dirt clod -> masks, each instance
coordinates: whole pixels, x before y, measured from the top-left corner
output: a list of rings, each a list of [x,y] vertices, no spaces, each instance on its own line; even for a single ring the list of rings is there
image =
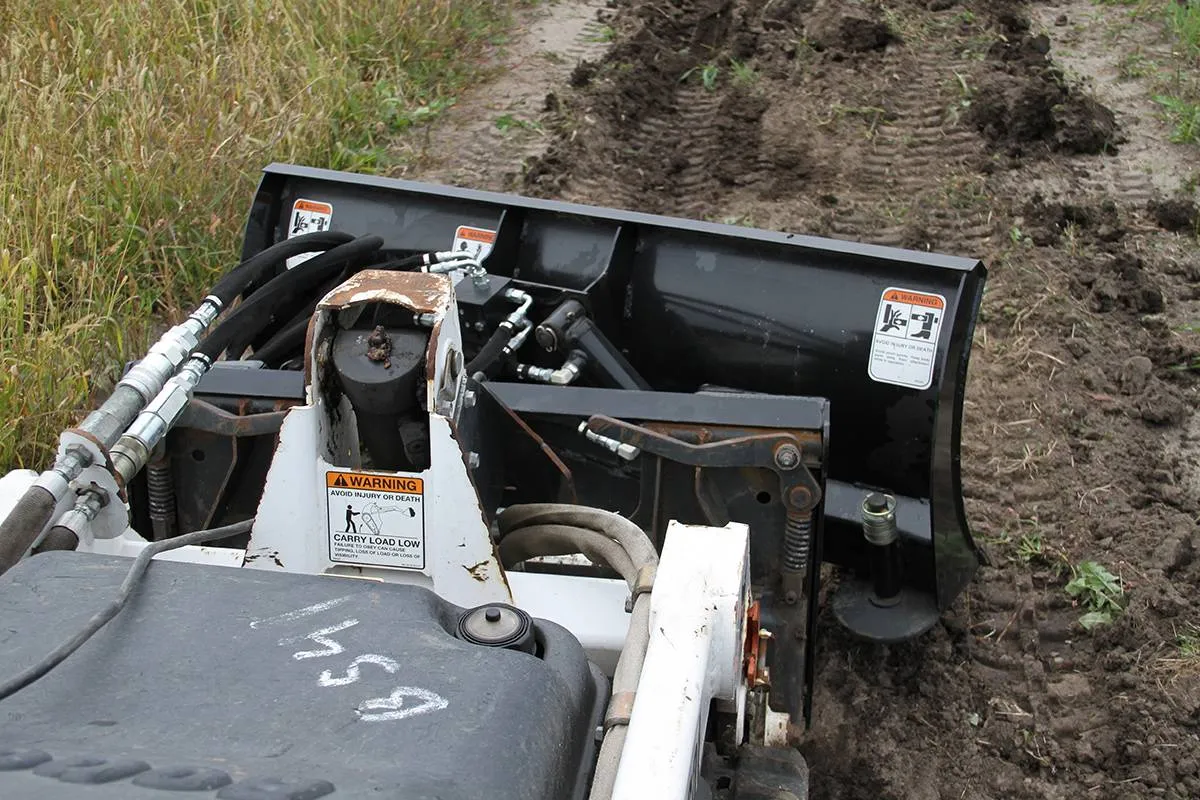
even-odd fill
[[[805,32],[809,42],[818,50],[836,50],[847,53],[860,53],[885,47],[895,36],[884,21],[857,10],[847,11],[837,6],[817,11],[806,20]]]
[[[1122,365],[1119,380],[1123,393],[1131,395],[1138,395],[1144,391],[1152,376],[1154,366],[1152,361],[1144,356],[1135,356],[1130,358]]]
[[[1187,198],[1153,199],[1148,205],[1148,210],[1155,222],[1165,230],[1178,233],[1187,233],[1195,235],[1200,231],[1200,212],[1194,202]]]
[[[391,368],[390,357],[392,350],[392,341],[383,325],[377,325],[367,339],[367,347],[366,356],[371,361],[382,364],[386,368]]]

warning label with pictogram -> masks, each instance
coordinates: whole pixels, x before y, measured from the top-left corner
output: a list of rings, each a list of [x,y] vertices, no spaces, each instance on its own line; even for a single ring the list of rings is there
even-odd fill
[[[931,386],[937,354],[937,346],[946,306],[945,298],[940,295],[898,288],[888,288],[883,292],[877,312],[868,366],[869,377],[876,381],[918,389],[926,389]]]
[[[326,475],[328,524],[329,560],[338,563],[420,570],[425,568],[424,482],[422,478],[403,474],[347,471],[328,471]]]
[[[451,251],[466,253],[477,260],[482,261],[491,251],[496,239],[497,231],[467,226],[459,226],[456,231]]]
[[[288,225],[288,239],[301,235],[329,230],[331,225],[333,209],[332,204],[305,199],[297,199],[294,203]],[[319,254],[319,252],[309,252],[292,256],[286,260],[287,269],[292,269]]]

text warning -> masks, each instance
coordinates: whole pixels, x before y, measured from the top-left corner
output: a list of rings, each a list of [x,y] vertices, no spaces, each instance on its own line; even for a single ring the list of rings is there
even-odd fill
[[[342,471],[328,471],[326,475],[329,548],[330,562],[419,570],[425,569],[424,485],[420,477],[406,475]]]

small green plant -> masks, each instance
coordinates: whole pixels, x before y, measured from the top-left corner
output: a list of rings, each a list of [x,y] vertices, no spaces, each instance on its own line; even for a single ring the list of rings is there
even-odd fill
[[[1174,128],[1171,137],[1172,141],[1178,143],[1200,143],[1200,102],[1191,102],[1182,98],[1168,95],[1159,95],[1154,98],[1156,102],[1163,106]]]
[[[614,41],[616,37],[616,31],[612,26],[604,25],[585,37],[585,41],[596,43],[608,43]]]
[[[1042,559],[1046,554],[1045,548],[1040,534],[1037,533],[1023,534],[1017,544],[1016,551],[1018,558],[1025,563],[1032,563],[1033,561]]]
[[[1176,644],[1180,658],[1200,666],[1200,625],[1190,623],[1185,626],[1184,632],[1176,634]]]
[[[746,63],[731,58],[730,65],[733,81],[735,85],[744,86],[749,86],[754,84],[757,80],[758,76],[754,69]]]
[[[498,117],[495,121],[496,127],[502,132],[506,134],[512,130],[517,129],[529,130],[538,132],[542,132],[542,126],[536,122],[519,118],[511,114],[505,114]]]
[[[1080,624],[1089,631],[1100,625],[1111,623],[1124,607],[1124,589],[1120,578],[1113,574],[1098,562],[1086,561],[1072,568],[1072,578],[1065,587],[1065,592],[1088,611],[1079,618]]]
[[[1132,51],[1123,56],[1118,63],[1118,72],[1121,80],[1131,80],[1146,77],[1152,75],[1156,67],[1155,62],[1137,51]]]
[[[697,73],[700,78],[702,86],[708,91],[715,91],[720,71],[720,67],[714,63],[709,63],[701,66],[694,67],[686,71],[680,78],[680,82],[684,82]]]

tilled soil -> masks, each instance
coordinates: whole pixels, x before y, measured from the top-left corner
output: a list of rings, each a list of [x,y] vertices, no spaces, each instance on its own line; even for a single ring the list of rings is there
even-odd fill
[[[1195,239],[1197,151],[1171,144],[1148,104],[1151,87],[1117,77],[1121,48],[1131,37],[1116,9],[1086,2],[750,0],[621,0],[599,12],[614,43],[579,62],[542,100],[537,143],[511,156],[508,184],[493,180],[503,147],[458,182],[596,204],[981,257],[991,270],[972,355],[962,452],[969,520],[991,563],[931,633],[899,647],[867,646],[825,625],[814,725],[804,744],[816,798],[1200,798],[1200,658],[1185,659],[1178,638],[1200,630],[1200,432],[1198,372],[1181,367],[1200,358],[1200,341],[1183,327],[1200,319],[1200,250]],[[1072,564],[1095,559],[1123,578],[1128,606],[1114,623],[1085,633],[1065,588]]]

